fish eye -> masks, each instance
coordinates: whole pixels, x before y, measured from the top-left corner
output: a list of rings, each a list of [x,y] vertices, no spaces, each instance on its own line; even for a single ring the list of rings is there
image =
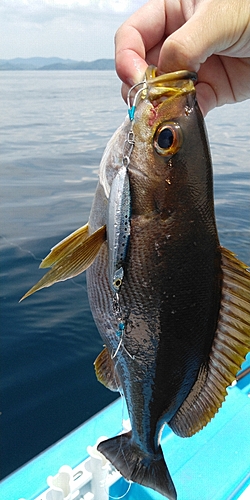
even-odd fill
[[[172,122],[165,122],[158,127],[154,136],[153,144],[156,151],[159,155],[164,156],[169,156],[174,154],[178,151],[181,146],[182,141],[181,130],[179,124]]]

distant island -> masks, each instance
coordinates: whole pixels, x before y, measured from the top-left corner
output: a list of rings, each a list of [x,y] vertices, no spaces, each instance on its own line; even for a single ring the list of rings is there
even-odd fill
[[[14,71],[37,70],[41,71],[58,70],[115,70],[115,64],[114,59],[98,59],[94,61],[89,62],[83,61],[77,61],[69,59],[64,59],[56,57],[45,58],[41,57],[34,57],[30,58],[17,58],[6,60],[8,59],[0,59],[0,71]]]

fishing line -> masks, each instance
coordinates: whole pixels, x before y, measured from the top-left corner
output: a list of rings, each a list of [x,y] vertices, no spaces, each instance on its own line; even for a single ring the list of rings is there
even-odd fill
[[[128,487],[126,491],[123,495],[116,497],[115,497],[111,495],[110,494],[111,493],[107,492],[109,495],[109,498],[113,500],[120,500],[124,498],[128,493],[130,490],[132,482],[130,481],[128,481],[129,485],[128,483]]]
[[[4,236],[2,236],[1,239],[5,241],[8,245],[12,246],[15,248],[19,249],[21,252],[29,254],[34,259],[32,260],[38,261],[41,263],[43,259],[36,256],[33,252],[29,250],[24,248],[16,243],[15,243],[8,239]],[[87,287],[79,283],[78,283],[73,279],[71,279],[71,283],[72,283],[76,286],[81,288],[85,291],[87,291]]]
[[[81,284],[76,282],[72,277],[70,281],[71,281],[71,284],[72,282],[75,286],[79,287],[85,291],[87,291],[87,287],[85,284],[85,286]]]
[[[36,257],[34,253],[29,250],[22,248],[21,246],[16,243],[14,243],[10,240],[3,236],[1,238],[8,244],[18,249],[22,252],[30,254],[33,258],[33,259],[37,261],[42,262],[43,259],[41,258]]]
[[[107,470],[106,476],[104,480],[102,481],[105,492],[108,496],[109,499],[116,500],[120,500],[124,498],[129,493],[132,483],[132,481],[128,481],[123,478],[125,480],[123,481],[128,483],[128,487],[126,491],[122,495],[118,496],[113,496],[110,494],[107,482],[108,475],[111,474],[112,474],[112,469],[114,470],[118,470],[110,463],[109,464],[109,471]]]
[[[108,496],[109,499],[116,500],[120,500],[124,498],[128,493],[130,490],[132,483],[132,481],[127,480],[121,476],[121,477],[125,480],[123,481],[128,483],[128,487],[126,491],[122,495],[118,496],[112,496],[110,493],[108,485],[108,476],[113,474],[112,473],[115,471],[119,472],[111,462],[109,462],[108,467],[105,478],[100,482],[100,485],[104,488],[105,492]],[[124,459],[127,464],[127,466],[129,465],[124,454],[123,455]],[[122,450],[121,446],[118,451],[122,451]],[[118,457],[118,453],[117,451],[117,455]]]

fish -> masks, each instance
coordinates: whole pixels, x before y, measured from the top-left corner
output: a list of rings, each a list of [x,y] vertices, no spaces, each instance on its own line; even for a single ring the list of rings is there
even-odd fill
[[[206,426],[215,415],[225,400],[227,387],[233,382],[250,348],[250,269],[230,251],[220,245],[214,211],[212,161],[203,117],[197,103],[195,90],[196,74],[186,70],[159,75],[156,67],[148,67],[143,81],[131,88],[128,95],[128,115],[108,143],[101,161],[98,182],[88,222],[56,245],[41,263],[41,268],[52,267],[25,295],[24,299],[38,290],[77,275],[86,270],[89,302],[94,319],[104,343],[104,348],[94,363],[97,379],[111,390],[120,392],[126,400],[132,430],[99,443],[98,449],[126,479],[153,489],[171,500],[177,500],[177,494],[161,448],[161,435],[163,427],[167,424],[177,436],[190,437]]]

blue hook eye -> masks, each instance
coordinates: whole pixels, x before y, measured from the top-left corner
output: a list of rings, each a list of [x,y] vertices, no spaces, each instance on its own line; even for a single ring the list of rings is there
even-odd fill
[[[129,117],[131,121],[135,118],[134,117],[136,106],[133,106],[129,109],[128,110]]]

